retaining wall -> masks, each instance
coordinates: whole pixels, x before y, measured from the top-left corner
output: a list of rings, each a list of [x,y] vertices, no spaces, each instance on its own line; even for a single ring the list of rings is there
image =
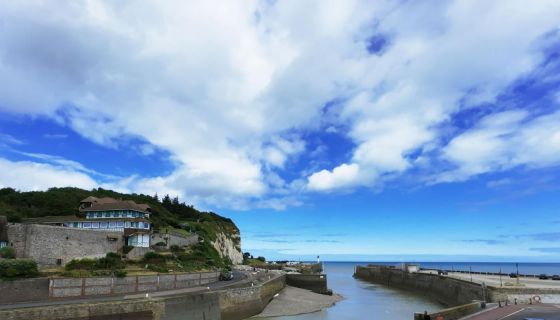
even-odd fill
[[[25,302],[47,300],[48,296],[49,278],[33,278],[31,279],[26,279],[7,281],[0,280],[0,304],[10,304],[20,302]]]
[[[60,265],[64,265],[73,259],[87,257],[94,258],[103,257],[106,253],[118,251],[124,245],[122,233],[109,231],[92,230],[33,224],[26,224],[8,223],[7,228],[9,243],[15,250],[17,258],[28,258],[36,261],[40,267]]]
[[[460,319],[466,316],[477,312],[485,308],[485,304],[479,301],[473,303],[458,306],[446,309],[440,310],[436,312],[429,314],[431,319],[440,319],[437,317],[441,317],[441,319],[450,320],[455,320]],[[414,320],[424,320],[424,314],[422,313],[414,313]]]
[[[52,320],[84,320],[88,319],[103,320],[131,319],[138,320],[237,320],[252,316],[261,312],[276,293],[283,289],[285,285],[285,277],[271,275],[272,279],[253,286],[249,283],[247,287],[202,293],[186,293],[167,297],[131,299],[120,299],[116,301],[98,301],[90,303],[59,304],[40,307],[30,307],[4,310],[0,309],[0,320],[27,320],[31,319]]]
[[[287,285],[304,289],[310,290],[316,293],[323,294],[328,293],[327,280],[327,275],[325,274],[316,275],[308,274],[286,274],[286,283]]]
[[[54,278],[50,280],[48,288],[49,298],[59,298],[82,297],[105,295],[114,295],[167,290],[178,289],[198,286],[218,281],[219,273],[215,272],[209,272],[205,273],[165,274],[141,276],[128,276],[123,278],[109,277],[73,278]]]
[[[219,303],[221,311],[221,320],[236,320],[245,319],[255,315],[261,313],[276,293],[280,292],[286,286],[286,279],[284,275],[281,275],[254,286],[224,290],[219,292]]]

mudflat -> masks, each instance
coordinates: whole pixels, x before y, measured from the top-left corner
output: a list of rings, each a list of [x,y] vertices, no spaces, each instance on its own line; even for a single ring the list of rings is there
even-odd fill
[[[316,312],[333,305],[344,298],[338,294],[333,294],[332,296],[319,294],[303,289],[287,286],[268,304],[261,314],[252,317],[255,318],[267,317],[286,316]]]

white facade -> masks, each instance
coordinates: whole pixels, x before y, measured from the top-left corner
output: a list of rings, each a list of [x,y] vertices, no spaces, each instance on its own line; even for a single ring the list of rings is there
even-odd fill
[[[137,247],[149,247],[150,245],[150,235],[148,234],[135,234],[129,236],[127,245]]]

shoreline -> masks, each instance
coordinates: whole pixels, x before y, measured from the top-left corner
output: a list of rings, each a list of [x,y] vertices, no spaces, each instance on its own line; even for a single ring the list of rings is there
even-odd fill
[[[332,296],[314,293],[309,290],[302,289],[290,286],[286,286],[275,298],[273,298],[263,311],[259,314],[252,317],[253,318],[262,318],[286,316],[291,316],[310,313],[317,312],[330,307],[334,305],[345,298],[342,295],[334,293]]]

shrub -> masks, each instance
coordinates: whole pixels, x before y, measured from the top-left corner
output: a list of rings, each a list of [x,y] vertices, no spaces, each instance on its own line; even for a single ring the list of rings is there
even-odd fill
[[[168,245],[164,242],[160,242],[162,241],[158,242],[154,245],[157,246],[164,246],[164,247]]]
[[[21,259],[12,259],[8,260],[4,260],[0,261],[0,278],[20,278],[33,277],[39,274],[36,262],[31,260]]]
[[[65,265],[65,269],[68,271],[73,270],[95,270],[96,268],[97,260],[88,258],[84,258],[82,259],[74,259],[69,262]]]
[[[0,249],[0,256],[1,258],[10,259],[14,259],[16,256],[15,250],[11,247],[5,247]]]
[[[118,269],[122,269],[126,266],[122,260],[120,255],[116,253],[111,252],[106,254],[106,256],[97,260],[96,267],[98,269],[112,269],[110,270]]]
[[[79,270],[67,270],[61,273],[62,276],[69,277],[77,278],[88,277],[92,275],[98,275],[94,270],[93,274],[91,271],[87,270],[83,270],[77,269]]]
[[[127,271],[123,270],[115,270],[114,273],[115,277],[119,278],[123,278],[127,276]]]
[[[171,251],[175,253],[182,252],[186,251],[185,250],[185,249],[177,245],[172,245],[170,248]]]
[[[165,261],[165,257],[162,255],[155,252],[147,252],[144,256],[144,261],[147,262],[161,262]]]
[[[149,264],[148,267],[149,270],[160,273],[168,273],[169,270],[168,269],[166,265],[154,264]]]

